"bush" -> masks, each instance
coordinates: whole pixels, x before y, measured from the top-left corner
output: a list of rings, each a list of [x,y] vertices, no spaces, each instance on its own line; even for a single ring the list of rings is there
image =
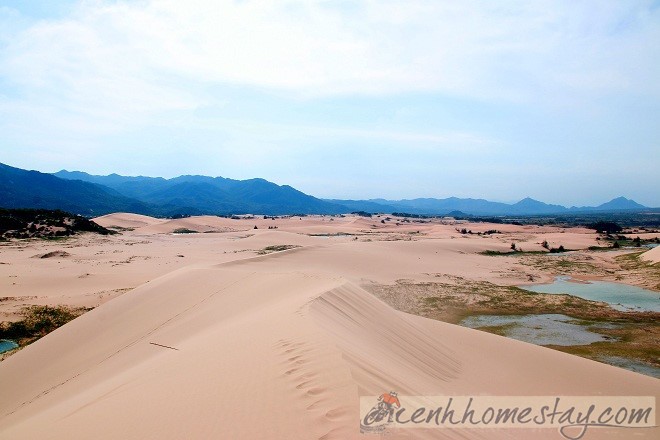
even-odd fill
[[[77,317],[85,311],[85,309],[74,309],[64,306],[57,306],[57,307],[33,305],[23,309],[22,314],[23,320],[15,322],[4,322],[0,324],[0,338],[15,339],[36,339],[42,337]]]
[[[606,221],[598,221],[598,222],[591,224],[586,227],[593,229],[600,233],[611,234],[620,232],[624,229],[621,226],[614,222]]]
[[[362,217],[371,218],[372,216],[372,214],[364,211],[355,211],[350,214],[352,214],[357,215]]]

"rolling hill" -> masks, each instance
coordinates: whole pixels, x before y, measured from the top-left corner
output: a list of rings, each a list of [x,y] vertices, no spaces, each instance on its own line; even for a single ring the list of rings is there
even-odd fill
[[[125,196],[137,199],[145,203],[159,206],[161,211],[165,215],[196,214],[237,214],[254,213],[270,215],[301,214],[335,214],[348,212],[346,207],[318,199],[303,193],[287,185],[279,185],[260,178],[244,180],[237,180],[220,177],[197,176],[187,175],[169,179],[145,177],[129,177],[112,174],[108,176],[97,176],[79,172],[70,172],[63,170],[53,175],[63,179],[75,179],[106,186]]]
[[[9,208],[61,209],[76,214],[87,216],[96,216],[119,211],[125,211],[146,214],[154,214],[157,210],[148,204],[122,195],[110,188],[93,183],[76,180],[64,180],[49,174],[16,168],[0,163],[0,207]]]

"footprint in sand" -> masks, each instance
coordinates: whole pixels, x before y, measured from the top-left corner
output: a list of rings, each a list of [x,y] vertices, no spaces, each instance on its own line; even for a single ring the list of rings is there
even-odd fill
[[[349,414],[348,408],[344,407],[340,407],[338,408],[332,409],[328,411],[325,413],[325,417],[329,420],[335,420],[343,418]]]

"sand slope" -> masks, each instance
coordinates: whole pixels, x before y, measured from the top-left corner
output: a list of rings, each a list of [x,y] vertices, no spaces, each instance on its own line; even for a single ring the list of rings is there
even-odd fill
[[[92,220],[101,226],[108,228],[110,227],[129,228],[139,228],[151,225],[162,223],[163,220],[143,215],[130,213],[113,213],[98,217]]]
[[[324,274],[272,269],[267,262],[302,254],[291,251],[225,264],[188,266],[154,280],[103,305],[40,340],[0,364],[0,439],[147,439],[216,438],[247,439],[359,439],[358,395],[374,395],[393,388],[402,394],[559,395],[660,395],[658,380],[539,347],[395,311],[365,291],[341,277]],[[465,432],[414,430],[391,438],[518,438],[559,438],[555,430],[532,432],[528,430]],[[653,431],[605,430],[589,432],[589,438],[653,438]]]
[[[660,247],[656,247],[644,252],[641,256],[641,258],[654,264],[660,262]]]

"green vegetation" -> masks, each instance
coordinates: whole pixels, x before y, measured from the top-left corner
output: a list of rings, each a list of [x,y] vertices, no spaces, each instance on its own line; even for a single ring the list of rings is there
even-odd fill
[[[115,234],[116,232],[102,227],[85,217],[58,210],[30,209],[0,209],[0,238],[8,239],[13,238],[59,238],[73,235],[79,232],[92,232],[104,235]]]
[[[503,286],[488,282],[472,281],[456,276],[456,284],[436,282],[416,283],[400,281],[393,285],[368,285],[364,287],[383,300],[399,310],[448,322],[457,323],[466,316],[477,314],[517,315],[524,314],[557,313],[568,315],[576,319],[642,322],[646,322],[659,314],[651,312],[625,312],[614,310],[605,303],[586,300],[575,296],[563,294],[546,294],[533,292],[514,286]]]
[[[15,322],[4,322],[0,323],[0,339],[10,339],[16,341],[21,347],[29,344],[42,337],[91,309],[81,308],[76,309],[65,306],[58,306],[54,307],[48,306],[33,305],[24,308],[21,313],[23,319]]]
[[[556,275],[598,275],[603,276],[612,275],[612,271],[595,264],[593,257],[587,254],[579,253],[557,256],[549,258],[545,252],[540,253],[543,255],[535,254],[529,252],[522,255],[518,262],[522,265],[532,267],[547,273],[552,273]]]
[[[593,330],[612,338],[608,341],[598,342],[587,345],[571,346],[557,346],[552,345],[548,347],[561,351],[596,360],[604,356],[614,356],[637,360],[660,368],[660,348],[657,343],[660,338],[660,324],[657,320],[642,323],[622,321],[617,327],[609,329],[605,328],[598,328]]]
[[[503,251],[485,250],[487,251],[478,252],[482,255],[493,256],[500,256],[504,255],[506,256],[517,255],[518,253],[514,251],[509,251],[501,252]]]
[[[613,235],[607,234],[604,238],[605,242],[610,242],[612,248],[629,247],[641,247],[642,245],[653,244],[660,244],[660,239],[656,238],[648,239],[642,239],[638,236],[631,238],[621,234]]]
[[[590,251],[611,251],[612,249],[611,247],[595,246],[592,246],[588,247],[589,252]]]
[[[510,256],[533,255],[545,255],[551,253],[561,253],[565,252],[572,251],[572,249],[565,249],[562,244],[557,248],[551,248],[547,251],[524,251],[519,248],[513,243],[512,243],[509,251],[502,251],[488,250],[479,252],[479,254],[489,256]]]
[[[609,221],[601,221],[603,220],[587,225],[588,228],[593,229],[600,233],[610,234],[622,232],[623,228],[615,222]]]
[[[352,214],[357,215],[362,217],[371,218],[372,216],[372,214],[368,212],[362,211],[355,211],[350,214]]]
[[[471,222],[480,222],[521,225],[555,225],[567,227],[577,226],[588,227],[591,225],[595,226],[600,222],[611,222],[618,226],[625,228],[633,227],[648,232],[652,232],[660,227],[660,210],[656,208],[642,209],[644,210],[609,212],[582,212],[541,215],[521,215],[514,218],[510,216],[498,216],[494,217],[463,215],[452,215],[458,220],[467,220]]]
[[[123,232],[132,231],[136,229],[132,227],[123,227],[115,225],[111,226],[110,225],[107,229],[119,232]]]
[[[634,252],[618,256],[614,260],[631,276],[635,276],[648,281],[646,286],[656,290],[660,290],[660,263],[653,263],[640,258],[644,251]]]
[[[278,252],[300,247],[302,246],[294,245],[271,245],[273,246],[268,246],[258,251],[257,250],[257,254],[261,255],[270,254],[268,253]]]
[[[189,229],[187,228],[178,228],[173,231],[174,234],[187,234],[198,233],[198,231]]]
[[[402,212],[393,212],[392,215],[397,217],[406,218],[414,218],[421,219],[436,218],[436,216],[417,214],[408,213]]]
[[[479,254],[489,256],[511,256],[532,255],[544,255],[550,253],[543,251],[523,251],[518,249],[516,250],[511,249],[513,250],[501,252],[501,251],[488,250],[479,252]]]

